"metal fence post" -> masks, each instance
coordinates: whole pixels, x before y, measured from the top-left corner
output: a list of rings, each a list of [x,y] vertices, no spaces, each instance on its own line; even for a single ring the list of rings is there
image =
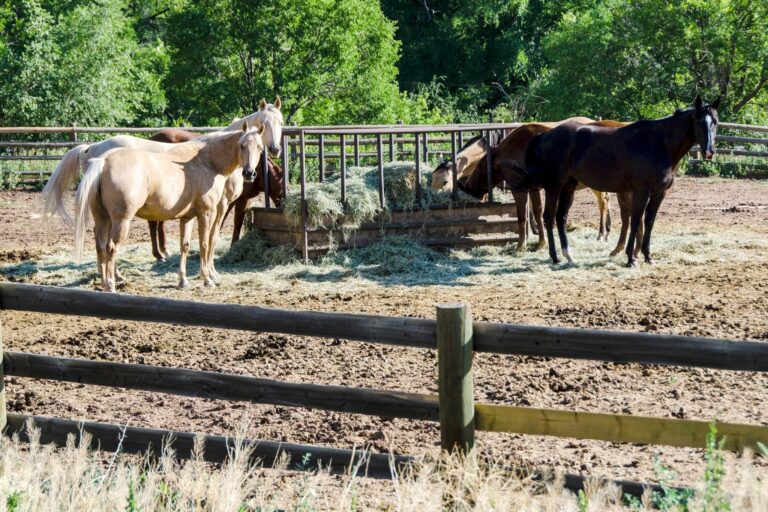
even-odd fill
[[[468,305],[452,304],[437,305],[437,335],[438,357],[439,412],[441,436],[441,448],[450,452],[456,450],[467,452],[473,449],[475,436],[473,378],[472,362],[473,356],[473,333],[471,313]]]
[[[302,230],[302,252],[303,260],[305,264],[309,263],[308,248],[308,227],[307,214],[306,187],[306,171],[305,148],[305,135],[304,130],[301,130],[299,134],[300,156],[300,176],[301,198]]]

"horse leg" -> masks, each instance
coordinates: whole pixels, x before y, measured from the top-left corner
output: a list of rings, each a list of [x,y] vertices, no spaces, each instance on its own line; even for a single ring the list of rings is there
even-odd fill
[[[164,257],[160,251],[158,243],[158,221],[148,221],[149,232],[151,237],[152,253],[157,261],[164,261]]]
[[[646,209],[644,218],[645,230],[642,240],[642,250],[646,263],[652,264],[652,259],[650,255],[650,242],[651,234],[655,221],[658,210],[666,194],[666,190],[662,190],[651,195],[650,200]]]
[[[106,253],[107,243],[111,227],[110,220],[106,212],[98,210],[92,210],[94,221],[94,235],[102,290],[109,291],[107,283],[107,273],[106,269],[107,261]]]
[[[537,228],[537,232],[539,239],[536,250],[544,248],[546,242],[545,239],[545,230],[543,220],[543,210],[540,192],[539,190],[529,191],[532,214]]]
[[[616,194],[619,205],[621,218],[621,227],[619,239],[615,248],[610,254],[611,258],[621,253],[624,249],[629,225],[632,203],[632,192],[620,192]]]
[[[212,224],[214,220],[212,214],[216,209],[199,213],[197,217],[198,225],[199,246],[200,258],[200,276],[203,281],[204,286],[209,287],[215,287],[215,284],[210,275],[208,264],[209,258],[209,252],[211,251],[210,242],[210,233],[212,228]]]
[[[525,192],[520,193],[513,193],[516,208],[518,231],[518,238],[516,252],[521,252],[525,250],[527,235],[528,194]]]
[[[606,235],[605,230],[605,203],[603,193],[595,189],[591,189],[596,197],[599,211],[599,228],[597,240],[602,241]]]
[[[638,228],[641,222],[643,213],[647,207],[650,197],[650,189],[645,188],[638,190],[634,190],[632,194],[632,209],[630,230],[626,248],[626,254],[628,258],[627,268],[636,266],[635,259],[635,244],[637,236]]]
[[[569,263],[573,265],[574,261],[570,253],[567,239],[566,226],[568,213],[573,202],[576,188],[578,182],[576,179],[570,178],[561,189],[556,215],[557,228],[563,254]]]
[[[608,236],[610,233],[612,226],[611,220],[610,203],[610,195],[608,192],[604,192],[603,194],[605,209],[605,230],[604,241],[608,242]]]
[[[234,223],[232,239],[231,244],[233,245],[240,239],[240,235],[241,231],[244,221],[247,201],[241,201],[239,200],[234,203],[235,210],[234,217]]]
[[[224,197],[217,206],[216,212],[216,216],[212,224],[209,236],[209,249],[208,266],[209,272],[214,283],[219,284],[220,280],[220,276],[215,268],[215,255],[216,247],[224,214],[227,210],[229,203]]]
[[[165,228],[164,221],[158,221],[157,225],[158,243],[158,249],[163,259],[168,259],[168,253],[166,243],[166,233]]]
[[[543,214],[543,220],[546,230],[550,256],[554,264],[558,264],[560,262],[556,250],[553,229],[553,225],[556,211],[558,206],[558,202],[560,194],[561,186],[557,185],[545,190],[545,198],[546,202]]]
[[[180,219],[180,249],[179,272],[179,281],[178,288],[185,288],[189,286],[189,283],[186,276],[186,266],[190,243],[193,225],[190,219]]]
[[[119,245],[127,239],[130,226],[130,218],[122,218],[112,224],[109,234],[105,252],[106,260],[107,291],[116,292],[115,282],[116,284],[116,263],[119,247]]]

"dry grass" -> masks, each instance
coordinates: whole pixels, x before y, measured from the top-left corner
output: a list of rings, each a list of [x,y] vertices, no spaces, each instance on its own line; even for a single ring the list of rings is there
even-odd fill
[[[273,468],[264,469],[251,461],[249,449],[237,442],[225,464],[214,466],[201,461],[202,443],[198,444],[197,458],[187,461],[175,461],[169,448],[157,462],[121,454],[115,455],[88,450],[88,436],[78,445],[71,436],[65,449],[39,443],[39,432],[31,425],[27,425],[32,442],[24,445],[17,439],[0,438],[0,505],[7,511],[72,510],[104,511],[125,510],[181,511],[194,510],[224,511],[323,510],[389,510],[406,511],[445,510],[468,511],[601,511],[622,509],[625,502],[618,487],[592,480],[581,497],[563,488],[563,478],[556,476],[546,483],[517,478],[508,471],[506,461],[479,461],[477,457],[443,456],[436,458],[421,458],[392,480],[372,480],[362,477],[358,465],[339,477],[321,469],[304,472],[287,471],[290,461],[284,459]],[[754,475],[749,458],[745,457],[729,468],[726,489],[732,510],[749,512],[768,510],[768,487]],[[709,510],[702,487],[688,504],[690,511]],[[644,496],[642,509],[650,505],[650,496]]]
[[[714,232],[679,228],[655,230],[652,249],[656,264],[649,266],[642,263],[635,269],[625,269],[625,256],[608,257],[616,238],[609,243],[595,241],[595,230],[589,228],[577,228],[568,235],[577,264],[551,265],[546,249],[518,254],[511,247],[480,247],[469,250],[436,251],[407,238],[392,236],[370,246],[335,253],[309,265],[303,265],[289,248],[268,247],[258,233],[249,233],[230,251],[228,238],[219,240],[217,268],[221,273],[223,287],[289,289],[299,281],[309,294],[316,288],[363,289],[380,286],[487,286],[515,288],[540,285],[544,282],[555,282],[567,277],[571,281],[613,280],[617,282],[632,281],[669,269],[719,264],[723,262],[753,262],[756,255],[768,253],[768,240],[758,232],[748,231]],[[94,253],[86,251],[86,261],[81,265],[75,265],[70,251],[57,251],[34,260],[0,266],[0,275],[17,281],[62,286],[85,286],[96,283],[97,273]],[[146,243],[122,246],[118,263],[130,286],[124,291],[136,293],[159,288],[174,288],[177,281],[178,256],[174,254],[165,263],[155,263]],[[188,275],[194,279],[199,269],[194,240],[188,266]]]

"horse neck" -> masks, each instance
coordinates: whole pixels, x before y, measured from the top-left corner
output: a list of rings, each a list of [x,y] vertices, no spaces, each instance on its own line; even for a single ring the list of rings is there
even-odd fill
[[[235,169],[240,166],[240,151],[239,142],[243,132],[234,132],[211,139],[205,140],[200,150],[197,155],[197,159],[205,163],[207,167],[219,174],[228,175]]]
[[[694,117],[694,112],[690,110],[672,116],[661,121],[665,130],[664,143],[667,153],[673,165],[676,165],[685,155],[695,143],[695,136],[693,123]]]

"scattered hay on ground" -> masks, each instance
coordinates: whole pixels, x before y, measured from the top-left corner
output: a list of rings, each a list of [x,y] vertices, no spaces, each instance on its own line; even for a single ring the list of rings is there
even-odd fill
[[[233,244],[229,250],[220,257],[219,261],[223,264],[228,265],[242,263],[247,263],[262,266],[269,266],[284,265],[296,262],[297,258],[296,253],[292,247],[288,245],[278,246],[269,246],[261,232],[257,230],[251,230],[245,234],[242,238]]]

